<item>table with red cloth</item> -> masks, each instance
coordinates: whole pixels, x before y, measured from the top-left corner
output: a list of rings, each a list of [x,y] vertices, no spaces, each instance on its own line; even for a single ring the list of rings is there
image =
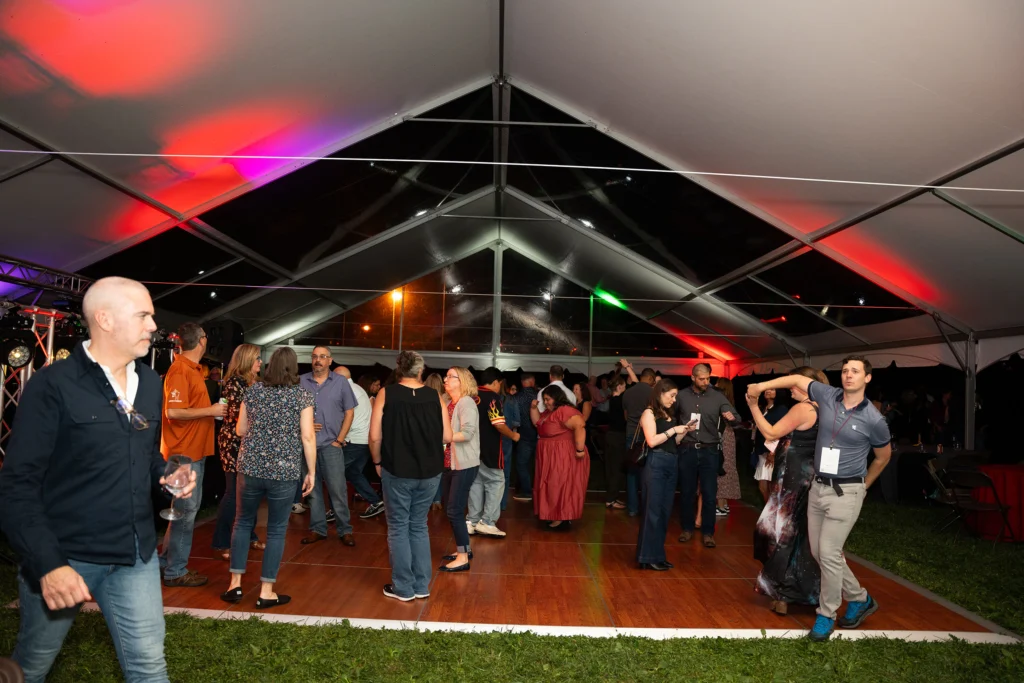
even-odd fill
[[[1000,502],[1009,507],[1007,514],[1010,526],[1017,541],[1024,539],[1024,465],[1003,465],[983,465],[978,468],[991,478]],[[984,512],[969,515],[967,523],[975,532],[987,539],[996,539],[1003,524],[1003,520],[998,512]],[[972,497],[981,502],[996,502],[990,488],[978,488],[973,491]],[[1004,530],[1002,540],[1007,541],[1011,540],[1008,532]]]

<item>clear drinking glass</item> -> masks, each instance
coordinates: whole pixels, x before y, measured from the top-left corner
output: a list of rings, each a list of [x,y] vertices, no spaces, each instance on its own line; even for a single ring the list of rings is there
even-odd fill
[[[185,515],[173,509],[174,498],[189,484],[192,467],[192,461],[189,457],[182,455],[170,455],[167,460],[164,475],[165,483],[163,488],[172,495],[171,507],[160,512],[161,518],[172,521],[180,519]]]

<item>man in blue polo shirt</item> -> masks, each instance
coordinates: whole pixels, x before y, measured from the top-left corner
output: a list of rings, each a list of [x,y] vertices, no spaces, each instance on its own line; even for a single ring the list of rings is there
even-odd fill
[[[331,350],[324,346],[316,346],[311,353],[312,372],[300,376],[300,385],[312,393],[315,400],[314,424],[317,440],[317,464],[316,483],[309,497],[310,513],[310,534],[300,542],[307,545],[327,539],[327,522],[322,487],[325,481],[333,505],[336,518],[336,530],[343,545],[355,546],[349,506],[343,446],[353,422],[357,401],[347,379],[330,371],[332,360]]]
[[[842,361],[842,388],[827,386],[798,375],[790,375],[766,382],[749,385],[747,394],[755,398],[768,389],[802,388],[818,406],[818,432],[815,456],[815,477],[810,489],[808,507],[808,532],[811,550],[821,569],[821,588],[816,622],[809,635],[812,640],[825,641],[833,633],[837,612],[844,597],[848,602],[847,611],[838,624],[844,628],[857,628],[879,605],[861,586],[847,565],[843,553],[843,546],[859,515],[867,491],[885,468],[891,458],[890,433],[882,414],[865,398],[866,386],[871,379],[872,367],[868,360],[860,356],[850,356]],[[869,468],[867,455],[873,449],[875,457]]]

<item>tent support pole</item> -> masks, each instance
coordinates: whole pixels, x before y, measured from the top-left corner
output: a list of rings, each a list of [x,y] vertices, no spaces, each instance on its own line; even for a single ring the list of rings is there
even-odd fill
[[[975,449],[976,407],[976,377],[977,365],[976,340],[973,331],[968,336],[966,344],[965,393],[964,446],[967,451]]]
[[[493,281],[492,339],[492,366],[497,366],[497,357],[500,352],[502,303],[501,296],[503,277],[502,267],[504,246],[499,243],[493,247],[494,252]]]
[[[587,377],[589,382],[592,375],[593,339],[593,326],[594,304],[594,297],[592,292],[589,298],[589,316],[588,339]]]

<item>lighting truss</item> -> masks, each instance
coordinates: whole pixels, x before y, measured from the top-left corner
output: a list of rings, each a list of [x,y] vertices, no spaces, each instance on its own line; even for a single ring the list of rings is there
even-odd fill
[[[21,399],[25,385],[34,374],[34,360],[20,368],[14,368],[6,364],[0,365],[0,464],[6,453],[6,446],[12,432],[14,416]],[[25,308],[18,314],[29,318],[32,322],[30,330],[36,353],[43,353],[44,366],[52,363],[54,359],[54,349],[57,321],[65,317],[65,313],[51,309]]]

